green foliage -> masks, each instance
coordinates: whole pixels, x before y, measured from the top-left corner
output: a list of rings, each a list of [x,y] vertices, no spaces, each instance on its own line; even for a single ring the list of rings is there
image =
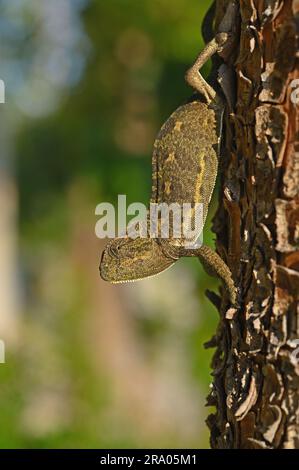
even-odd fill
[[[97,203],[104,200],[115,202],[117,194],[127,194],[128,202],[148,202],[151,183],[151,152],[153,139],[163,120],[191,94],[184,82],[184,73],[202,46],[200,24],[211,1],[185,0],[93,0],[86,8],[82,17],[91,44],[86,69],[79,84],[65,92],[59,110],[47,118],[27,120],[18,134],[16,164],[20,206],[20,234],[25,306],[24,317],[25,331],[16,357],[1,368],[1,416],[0,447],[94,447],[207,446],[207,433],[202,422],[203,432],[182,443],[174,431],[166,435],[141,435],[127,416],[128,410],[107,419],[107,409],[113,408],[115,391],[104,366],[93,363],[86,327],[94,316],[102,316],[102,311],[93,312],[92,295],[96,296],[97,289],[91,290],[90,285],[98,282],[97,257],[87,255],[94,228],[93,210]],[[208,393],[210,352],[204,352],[202,345],[212,334],[217,319],[214,310],[203,297],[203,291],[216,285],[194,261],[186,260],[185,265],[198,280],[199,287],[193,296],[200,299],[201,310],[207,315],[186,334],[188,365],[190,369],[190,379],[204,396]],[[58,387],[58,393],[65,394],[66,418],[60,425],[28,431],[28,424],[24,415],[28,402],[51,387]],[[154,338],[158,331],[165,335],[167,324],[164,320],[146,318],[140,326],[140,337]],[[60,393],[61,376],[67,383]],[[84,238],[86,233],[91,233],[91,238]]]

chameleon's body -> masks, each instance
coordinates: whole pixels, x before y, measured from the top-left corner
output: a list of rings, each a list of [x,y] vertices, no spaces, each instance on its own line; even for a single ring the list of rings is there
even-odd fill
[[[199,70],[205,61],[213,54],[220,51],[229,39],[227,32],[217,35],[215,39],[208,44],[186,76],[187,82],[205,97],[205,101],[197,99],[178,108],[163,125],[154,144],[152,163],[152,190],[151,203],[167,203],[190,204],[199,203],[203,204],[203,223],[206,218],[217,175],[219,149],[223,108],[222,101],[200,75]],[[193,249],[185,248],[184,239],[165,238],[142,238],[132,239],[127,237],[112,240],[107,246],[102,257],[100,268],[102,278],[113,283],[128,282],[156,275],[172,265],[182,256],[197,256],[208,272],[221,278],[228,292],[232,303],[236,303],[236,292],[229,268],[216,252],[205,246]]]
[[[181,205],[185,203],[203,203],[203,217],[205,221],[210,201],[214,188],[217,174],[218,162],[219,131],[215,128],[222,121],[218,118],[222,112],[222,107],[210,106],[197,100],[186,104],[178,108],[163,125],[155,141],[152,162],[152,190],[151,203],[159,203],[164,202],[168,204],[177,203]]]

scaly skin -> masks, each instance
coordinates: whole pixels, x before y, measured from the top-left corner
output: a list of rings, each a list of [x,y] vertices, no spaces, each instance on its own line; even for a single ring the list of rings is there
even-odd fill
[[[177,203],[181,205],[185,203],[201,203],[203,207],[203,224],[206,218],[217,175],[219,148],[222,123],[223,103],[211,86],[206,83],[199,73],[201,66],[216,52],[221,52],[232,37],[226,32],[217,35],[206,47],[198,57],[194,65],[186,74],[187,82],[204,96],[205,102],[201,99],[197,99],[178,108],[163,125],[154,144],[152,163],[152,190],[151,203]],[[187,249],[185,243],[186,239],[162,238],[140,238],[132,239],[127,237],[115,239],[109,242],[103,253],[100,266],[100,272],[103,279],[112,283],[129,282],[146,278],[162,272],[171,266],[182,256],[198,257],[209,274],[217,276],[223,281],[233,305],[237,302],[236,291],[229,268],[217,253],[205,246],[199,248]],[[225,27],[227,32],[227,20],[235,7],[234,3],[227,15]]]
[[[193,101],[178,108],[163,125],[155,141],[152,163],[153,174],[151,203],[202,203],[204,208],[204,221],[206,217],[208,208],[215,184],[217,175],[218,163],[217,151],[219,146],[219,131],[216,127],[220,121],[219,117],[222,113],[222,108],[208,105],[199,101]]]

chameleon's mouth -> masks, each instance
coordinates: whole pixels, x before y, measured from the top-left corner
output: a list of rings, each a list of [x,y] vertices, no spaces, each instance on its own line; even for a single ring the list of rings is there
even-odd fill
[[[111,279],[107,276],[103,275],[101,271],[101,267],[100,266],[100,271],[101,277],[103,280],[108,282],[111,284],[116,285],[125,284],[129,284],[133,283],[147,279],[149,279],[161,274],[172,267],[174,265],[170,265],[164,269],[164,271],[159,272],[155,273],[142,277],[131,279],[123,279],[115,280]]]
[[[107,248],[103,252],[101,258],[99,269],[101,278],[105,281],[114,284],[120,284],[130,282],[132,282],[136,279],[127,279],[125,272],[120,272],[122,271],[120,265],[121,261],[109,255]]]
[[[106,249],[102,252],[99,268],[100,274],[100,275],[103,280],[108,282],[112,282],[109,278],[109,267],[108,260],[104,258],[107,258]]]

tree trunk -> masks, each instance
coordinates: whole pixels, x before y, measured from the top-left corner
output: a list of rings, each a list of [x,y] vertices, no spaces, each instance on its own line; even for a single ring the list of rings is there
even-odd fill
[[[213,361],[213,387],[207,403],[216,407],[216,412],[208,418],[212,448],[299,448],[299,186],[299,157],[298,124],[299,80],[298,60],[296,56],[296,20],[299,26],[299,0],[240,0],[240,13],[237,26],[238,40],[230,57],[224,58],[234,80],[229,82],[231,97],[235,92],[235,102],[226,114],[225,149],[222,153],[221,186],[218,211],[214,220],[214,230],[217,235],[217,249],[231,268],[240,296],[240,307],[231,309],[223,291],[222,300],[213,296],[220,313],[220,323],[216,334],[208,346],[217,346]],[[216,27],[223,16],[229,0],[217,0]]]

